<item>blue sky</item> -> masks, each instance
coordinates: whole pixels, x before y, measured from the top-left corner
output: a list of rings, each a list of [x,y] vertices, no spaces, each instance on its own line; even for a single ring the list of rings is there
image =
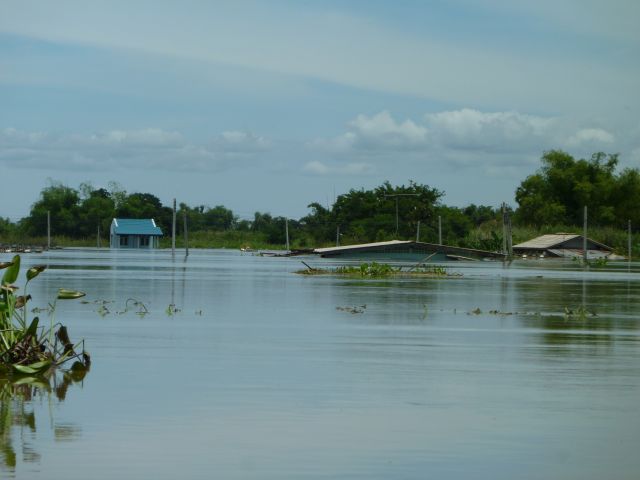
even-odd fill
[[[501,0],[400,1],[237,1],[229,2],[73,1],[41,2],[0,0],[0,163],[4,177],[0,215],[15,220],[24,216],[50,179],[76,188],[83,181],[100,188],[115,180],[128,192],[152,192],[168,205],[173,197],[190,205],[225,205],[245,219],[258,210],[296,218],[306,215],[309,202],[332,203],[334,196],[353,188],[371,188],[387,180],[398,185],[413,180],[443,190],[447,205],[514,203],[514,192],[520,181],[538,168],[542,151],[558,147],[583,158],[597,151],[621,153],[621,167],[640,167],[640,32],[635,24],[640,15],[640,4],[634,1],[577,0],[524,2]]]

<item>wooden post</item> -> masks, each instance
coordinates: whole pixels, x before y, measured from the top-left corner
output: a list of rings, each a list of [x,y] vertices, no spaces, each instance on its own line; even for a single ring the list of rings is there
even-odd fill
[[[399,230],[399,217],[398,196],[395,197],[396,201],[396,230],[395,235],[396,239],[398,238]]]
[[[51,228],[50,215],[50,211],[47,211],[47,247],[49,251],[51,247]]]
[[[513,257],[513,246],[512,229],[511,218],[507,210],[507,253],[509,257],[509,258]]]
[[[507,245],[507,216],[506,205],[503,201],[502,207],[503,231],[503,253],[508,254]]]
[[[587,207],[585,204],[584,209],[583,230],[583,259],[586,266],[586,264],[588,259],[587,250]]]
[[[286,250],[289,251],[290,251],[289,233],[288,226],[288,218],[285,218],[285,227],[286,245]]]
[[[172,255],[176,254],[175,253],[176,233],[176,200],[174,197],[173,202],[172,223]]]
[[[185,210],[183,218],[184,222],[184,232],[185,252],[185,256],[189,256],[188,234],[187,225],[187,214]]]
[[[631,225],[631,221],[629,218],[628,223],[628,262],[630,263],[632,259],[632,238]]]
[[[417,222],[417,227],[416,242],[420,242],[420,221]]]
[[[442,245],[442,227],[441,216],[438,216],[438,241],[439,245]]]

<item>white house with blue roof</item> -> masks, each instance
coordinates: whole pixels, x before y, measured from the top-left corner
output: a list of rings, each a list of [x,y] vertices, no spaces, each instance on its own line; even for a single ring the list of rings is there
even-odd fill
[[[113,218],[110,229],[110,247],[116,249],[149,249],[158,248],[160,238],[163,234],[161,229],[156,224],[154,219],[127,219]]]

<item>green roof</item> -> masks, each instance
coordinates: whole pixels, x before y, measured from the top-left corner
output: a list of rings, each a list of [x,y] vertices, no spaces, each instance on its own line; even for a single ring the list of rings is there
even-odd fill
[[[118,235],[138,235],[161,236],[163,235],[162,231],[155,223],[154,219],[127,219],[113,218],[114,229],[114,233]]]

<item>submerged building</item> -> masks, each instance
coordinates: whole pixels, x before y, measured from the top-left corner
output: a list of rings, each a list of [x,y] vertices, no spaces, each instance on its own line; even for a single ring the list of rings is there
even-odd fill
[[[513,251],[515,255],[531,257],[579,258],[584,256],[584,236],[578,234],[566,233],[557,233],[555,234],[546,234],[513,246]],[[615,255],[612,248],[591,239],[586,238],[587,258],[591,259],[604,258],[622,258]]]
[[[505,254],[501,253],[436,244],[412,241],[393,240],[389,241],[314,249],[313,252],[323,257],[347,259],[385,261],[422,261],[431,260],[435,261],[456,260],[505,259]]]
[[[116,249],[151,249],[159,247],[159,238],[163,235],[162,230],[158,227],[153,219],[125,219],[113,218],[110,229],[110,247]]]

